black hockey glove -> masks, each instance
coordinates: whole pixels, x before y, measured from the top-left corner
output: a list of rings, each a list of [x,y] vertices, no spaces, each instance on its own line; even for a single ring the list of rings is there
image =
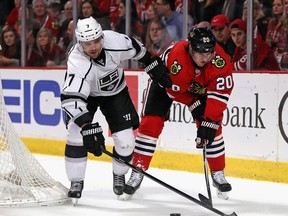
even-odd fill
[[[197,137],[195,140],[196,144],[196,148],[203,148],[203,144],[204,145],[208,146],[211,145],[214,140],[216,133],[219,127],[219,124],[208,119],[209,120],[202,119],[202,121],[200,121],[200,125],[197,131]]]
[[[102,127],[100,126],[98,122],[93,124],[89,123],[82,127],[81,133],[83,138],[83,144],[85,148],[86,148],[88,152],[92,153],[96,156],[101,156],[102,154],[102,152],[100,146],[102,146],[105,150],[105,139],[102,133],[103,133]]]
[[[194,119],[194,120],[198,120],[200,123],[203,119],[202,116],[204,116],[205,109],[206,105],[206,102],[207,96],[204,96],[200,97],[193,101],[191,105],[189,107],[189,111],[191,112]]]
[[[148,65],[146,66],[145,71],[151,78],[154,81],[158,82],[161,87],[167,88],[171,88],[172,84],[171,78],[170,78],[168,69],[167,68],[164,64],[160,57],[156,56],[157,57],[152,57]]]

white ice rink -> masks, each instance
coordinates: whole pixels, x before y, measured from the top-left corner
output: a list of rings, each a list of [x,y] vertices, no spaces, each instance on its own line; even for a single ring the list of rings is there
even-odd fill
[[[42,207],[10,208],[0,208],[0,216],[89,216],[168,216],[172,213],[181,213],[181,216],[212,216],[216,214],[173,192],[147,178],[145,178],[140,189],[137,192],[132,200],[128,201],[123,201],[117,200],[112,190],[112,167],[111,163],[100,162],[96,161],[89,161],[86,173],[85,187],[81,198],[75,208],[71,204],[67,204],[58,206]],[[288,184],[281,184],[232,178],[227,178],[232,185],[233,189],[230,195],[230,199],[226,201],[218,199],[215,194],[214,188],[212,188],[212,195],[215,208],[227,214],[231,214],[234,210],[240,216],[288,216]],[[156,169],[149,169],[148,173],[182,191],[196,198],[198,193],[207,194],[206,189],[204,175],[185,172],[171,171]],[[64,159],[61,157],[45,156],[36,155],[36,157],[50,175],[56,180],[68,187],[71,186],[66,177],[64,166]]]

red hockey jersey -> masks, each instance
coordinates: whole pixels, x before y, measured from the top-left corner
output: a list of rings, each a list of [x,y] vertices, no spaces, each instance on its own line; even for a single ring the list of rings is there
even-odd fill
[[[167,92],[172,99],[183,104],[190,106],[193,101],[197,99],[197,97],[207,95],[206,105],[204,117],[216,121],[222,121],[223,117],[223,113],[227,106],[228,100],[234,85],[231,64],[229,58],[223,49],[218,45],[216,45],[216,53],[213,60],[203,68],[196,67],[192,60],[187,48],[188,44],[188,41],[180,41],[173,46],[169,53],[164,53],[163,57],[169,70],[173,85],[171,89],[167,89]]]

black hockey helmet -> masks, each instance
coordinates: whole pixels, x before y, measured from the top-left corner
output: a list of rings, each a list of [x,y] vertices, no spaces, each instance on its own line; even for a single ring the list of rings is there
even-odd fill
[[[195,28],[193,27],[189,32],[188,36],[188,40],[190,44],[193,51],[200,52],[200,53],[213,52],[215,51],[216,41],[216,40],[212,32],[209,27],[199,28]]]

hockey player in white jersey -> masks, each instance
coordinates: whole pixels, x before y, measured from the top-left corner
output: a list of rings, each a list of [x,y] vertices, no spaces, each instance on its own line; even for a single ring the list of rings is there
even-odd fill
[[[135,145],[134,141],[133,130],[139,127],[139,118],[129,94],[124,75],[124,71],[120,61],[131,59],[137,60],[147,66],[150,77],[164,87],[171,87],[171,81],[168,74],[168,71],[159,57],[153,57],[140,42],[123,34],[112,31],[102,31],[101,25],[94,18],[90,17],[78,21],[75,31],[77,42],[70,50],[67,65],[67,71],[64,84],[61,93],[61,101],[62,109],[66,112],[67,122],[67,141],[65,151],[65,165],[67,176],[72,185],[67,195],[78,200],[81,196],[83,188],[87,161],[87,152],[93,153],[96,156],[101,156],[101,151],[100,146],[105,147],[105,139],[102,133],[102,129],[98,122],[92,123],[94,115],[99,108],[105,117],[112,134],[113,142],[114,140],[113,154],[125,161],[130,162],[132,159],[133,150]],[[118,196],[122,195],[125,182],[125,175],[130,168],[113,160],[113,191]]]

